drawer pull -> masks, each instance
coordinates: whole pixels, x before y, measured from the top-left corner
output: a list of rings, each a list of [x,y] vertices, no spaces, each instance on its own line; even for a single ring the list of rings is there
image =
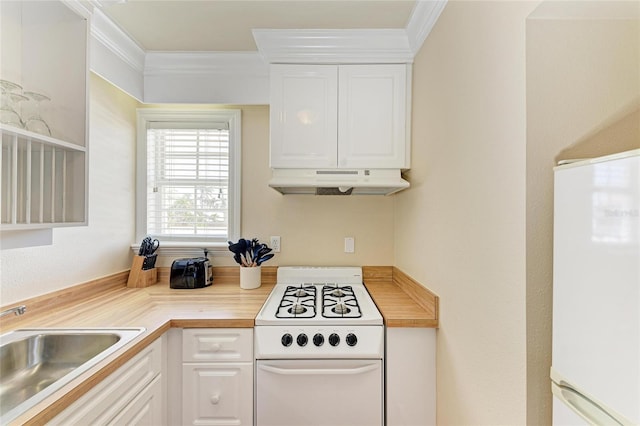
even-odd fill
[[[221,350],[222,346],[220,343],[214,343],[210,345],[210,350],[213,352],[219,352]]]
[[[213,405],[217,405],[219,403],[220,399],[220,395],[218,394],[214,395],[213,395],[210,400]]]

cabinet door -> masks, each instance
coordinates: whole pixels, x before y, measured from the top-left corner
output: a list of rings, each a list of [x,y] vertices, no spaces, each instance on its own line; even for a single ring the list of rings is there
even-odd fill
[[[406,116],[407,112],[407,67],[403,64],[392,64],[390,65],[344,65],[339,67],[338,166],[342,168],[408,168],[406,150],[408,145]]]
[[[53,425],[80,425],[107,424],[122,413],[133,401],[137,400],[138,395],[145,393],[147,385],[155,379],[158,387],[162,390],[163,383],[162,378],[162,340],[166,338],[163,336],[151,344],[109,376],[51,420],[48,424]],[[152,416],[163,418],[163,409],[162,404],[153,405],[155,411]]]
[[[231,425],[238,426],[251,425],[253,421],[253,365],[249,363],[210,363],[192,364],[183,364],[183,425],[214,425],[218,426]]]
[[[407,426],[418,425],[425,426],[436,425],[436,328],[403,328],[389,327],[386,333],[386,426]]]
[[[333,65],[271,65],[270,110],[271,140],[270,165],[274,168],[335,168],[337,160],[337,96],[338,82],[337,67]]]

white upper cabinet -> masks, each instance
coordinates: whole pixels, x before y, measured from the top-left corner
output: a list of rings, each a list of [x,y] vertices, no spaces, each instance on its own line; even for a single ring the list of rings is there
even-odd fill
[[[337,163],[337,135],[338,71],[336,66],[280,65],[271,65],[270,108],[271,134],[271,168],[335,168]]]
[[[0,77],[2,88],[2,119],[0,125],[2,144],[0,155],[1,222],[3,230],[10,230],[86,224],[87,199],[88,83],[88,12],[73,2],[49,1],[14,1],[0,3]]]
[[[348,65],[339,67],[338,133],[338,166],[342,168],[407,168],[408,164],[406,157],[407,142],[406,121],[406,65]]]
[[[271,168],[409,168],[407,106],[408,94],[407,64],[377,65],[276,65],[271,66],[271,100],[270,104],[271,126]]]

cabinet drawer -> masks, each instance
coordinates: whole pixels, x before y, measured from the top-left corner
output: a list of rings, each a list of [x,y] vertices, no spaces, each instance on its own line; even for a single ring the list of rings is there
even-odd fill
[[[253,361],[253,330],[240,328],[235,329],[183,329],[183,362],[198,362],[209,361],[222,362]]]

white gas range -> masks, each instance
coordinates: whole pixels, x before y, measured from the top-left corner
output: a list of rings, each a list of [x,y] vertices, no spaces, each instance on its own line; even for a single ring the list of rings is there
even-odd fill
[[[383,425],[383,377],[384,333],[383,318],[362,282],[362,269],[358,267],[278,267],[276,285],[255,320],[256,396],[256,422],[257,426],[351,425]]]

